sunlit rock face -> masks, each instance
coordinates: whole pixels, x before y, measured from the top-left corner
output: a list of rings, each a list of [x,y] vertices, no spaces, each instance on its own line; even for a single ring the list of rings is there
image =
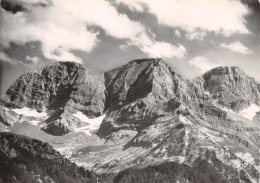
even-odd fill
[[[205,89],[209,91],[213,98],[216,99],[219,104],[230,109],[238,111],[248,106],[253,103],[260,104],[260,95],[258,89],[257,83],[253,78],[246,76],[244,72],[238,67],[218,67],[211,70],[204,74],[203,77],[205,81],[204,85]]]
[[[178,75],[165,61],[159,58],[154,59],[145,59],[135,60],[123,66],[105,73],[106,92],[107,96],[106,101],[106,109],[108,113],[101,126],[99,132],[100,135],[106,135],[118,130],[127,128],[139,130],[152,124],[156,118],[164,115],[166,111],[171,111],[188,113],[187,105],[194,102],[199,103],[204,94],[204,88],[197,83],[192,83]]]

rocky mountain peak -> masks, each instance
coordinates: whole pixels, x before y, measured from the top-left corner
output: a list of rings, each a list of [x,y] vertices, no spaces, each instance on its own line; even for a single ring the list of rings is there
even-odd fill
[[[46,111],[49,117],[45,119],[46,125],[43,127],[46,132],[56,135],[61,135],[73,130],[72,128],[77,127],[82,125],[82,121],[75,119],[72,114],[79,112],[81,112],[91,118],[99,116],[103,113],[105,97],[104,91],[105,89],[103,75],[86,68],[77,63],[71,62],[57,62],[52,65],[47,65],[43,68],[35,72],[26,73],[17,79],[13,85],[9,88],[4,97],[5,103],[9,106],[15,106],[18,108],[22,108],[26,107],[39,110],[37,111]]]
[[[240,68],[236,66],[232,67],[225,67],[221,66],[213,69],[209,71],[203,75],[204,81],[205,79],[204,86],[205,90],[208,90],[213,97],[221,105],[230,109],[238,111],[254,103],[260,105],[260,95],[258,90],[256,81],[252,78],[247,76]]]
[[[204,78],[206,78],[212,75],[245,75],[242,69],[241,70],[238,66],[234,66],[228,67],[230,66],[221,66],[214,68],[210,70],[203,75]]]
[[[134,60],[125,65],[107,72],[104,74],[106,83],[107,97],[107,108],[114,108],[131,103],[139,98],[143,98],[153,96],[153,100],[162,101],[166,101],[166,98],[172,97],[174,84],[172,78],[173,77],[177,77],[178,79],[182,79],[181,77],[176,75],[172,68],[163,60],[159,58],[155,58],[151,59],[144,59]]]
[[[146,64],[150,65],[149,64],[153,66],[153,67],[161,65],[159,66],[165,66],[169,68],[171,68],[164,59],[160,58],[156,57],[158,58],[148,58],[138,59],[130,61],[127,65],[140,64]]]
[[[57,62],[52,65],[47,65],[38,71],[32,72],[27,73],[19,77],[11,87],[7,91],[4,98],[7,102],[14,104],[20,107],[27,107],[40,109],[52,106],[53,101],[57,101],[57,97],[58,98],[62,99],[61,103],[65,102],[72,90],[72,86],[78,76],[78,71],[81,66],[79,64],[72,62]]]

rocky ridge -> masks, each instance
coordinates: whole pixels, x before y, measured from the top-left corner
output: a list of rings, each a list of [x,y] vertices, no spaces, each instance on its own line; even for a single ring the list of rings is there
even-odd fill
[[[258,86],[254,78],[246,76],[244,72],[238,67],[218,67],[209,71],[202,76],[205,81],[204,88],[209,91],[213,98],[217,100],[217,101],[221,106],[237,111],[239,111],[253,103],[260,105],[259,94]]]
[[[15,108],[29,107],[42,111],[47,111],[48,117],[43,120],[41,129],[50,134],[61,135],[69,141],[70,131],[74,131],[74,126],[87,125],[80,119],[74,117],[77,112],[91,118],[106,114],[95,136],[86,137],[86,141],[82,142],[75,133],[73,143],[67,142],[62,142],[64,147],[74,144],[80,144],[72,149],[70,160],[91,169],[100,172],[117,172],[130,167],[135,168],[142,168],[167,162],[174,162],[195,167],[198,161],[203,160],[216,167],[215,171],[221,174],[222,178],[234,183],[237,178],[246,182],[253,182],[258,179],[257,162],[260,136],[259,119],[259,106],[260,96],[257,83],[253,78],[246,76],[242,70],[237,67],[220,67],[213,69],[192,82],[179,76],[163,59],[141,59],[132,61],[123,66],[101,74],[95,74],[77,64],[69,62],[61,62],[49,67],[51,77],[41,72],[40,76],[34,78],[32,74],[28,76],[22,76],[8,91],[1,106],[1,113],[2,121],[11,126],[16,120],[25,121],[33,120],[26,116],[14,114]],[[250,107],[254,107],[255,113],[249,116],[246,112]],[[55,148],[58,144],[57,139],[49,141]],[[25,91],[26,95],[24,101],[20,90]],[[43,92],[38,95],[34,95],[39,90]],[[66,129],[58,132],[52,129]],[[64,76],[59,76],[64,72]]]
[[[22,75],[7,91],[4,97],[6,107],[7,106],[15,106],[21,108],[26,107],[35,109],[39,112],[46,111],[48,112],[48,118],[45,120],[46,124],[41,128],[47,132],[54,135],[62,135],[70,131],[73,131],[73,126],[80,127],[85,124],[71,115],[76,111],[80,111],[92,118],[100,115],[103,113],[105,97],[103,79],[102,75],[85,68],[78,64],[71,62],[58,62],[53,65],[48,65],[38,72],[33,72]]]

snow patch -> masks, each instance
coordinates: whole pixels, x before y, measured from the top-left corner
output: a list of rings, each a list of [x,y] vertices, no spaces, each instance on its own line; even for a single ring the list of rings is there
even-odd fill
[[[184,144],[183,153],[182,151],[183,156],[185,156],[187,148],[189,143],[188,144],[190,130],[188,129],[185,130],[185,135],[183,141],[184,139]]]
[[[184,163],[184,162],[187,158],[184,156],[177,156],[178,158],[179,163]]]
[[[217,136],[219,136],[219,132],[213,131],[205,127],[200,127],[199,130],[201,132],[207,136],[211,141],[216,142],[221,142],[224,140],[221,138]]]
[[[192,124],[192,122],[191,122],[185,117],[181,115],[179,115],[179,119],[182,123],[187,124],[193,125]]]
[[[232,160],[231,161],[232,164],[235,168],[240,169],[242,168],[242,165],[240,161],[236,159]]]
[[[238,113],[240,114],[240,115],[250,120],[253,120],[253,118],[256,114],[259,110],[260,112],[260,107],[255,104],[251,104],[250,106],[245,109],[244,109]]]
[[[26,107],[19,109],[13,109],[14,112],[20,115],[28,116],[33,117],[39,118],[42,117],[47,117],[47,113],[45,111],[41,112],[37,112],[37,110],[28,108]]]
[[[83,122],[84,122],[88,125],[87,126],[76,128],[75,126],[74,130],[77,132],[84,132],[85,134],[90,136],[94,130],[95,131],[99,129],[100,125],[105,117],[105,115],[100,116],[96,118],[90,119],[85,115],[82,112],[78,111],[72,115],[77,118]]]
[[[233,111],[230,109],[229,109],[222,107],[221,108],[226,111],[232,113],[239,115],[250,120],[253,120],[253,118],[256,114],[256,113],[260,111],[260,107],[255,104],[251,104],[251,105],[239,112],[238,113]]]
[[[239,153],[235,153],[237,157],[238,157],[243,160],[247,163],[250,164],[254,164],[254,159],[250,153],[246,152],[247,153],[237,152]]]
[[[72,155],[73,154],[72,151],[75,147],[69,146],[65,147],[57,147],[54,149],[60,152],[60,154],[64,155],[66,158],[70,158]]]
[[[32,125],[39,126],[39,123],[41,123],[41,121],[36,120],[32,120],[27,122]]]

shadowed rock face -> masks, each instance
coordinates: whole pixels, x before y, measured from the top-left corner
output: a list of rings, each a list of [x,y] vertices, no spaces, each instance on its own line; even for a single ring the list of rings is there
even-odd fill
[[[64,107],[69,99],[70,95],[73,90],[73,86],[77,78],[78,78],[80,65],[67,62],[69,63],[56,63],[55,65],[47,66],[39,72],[33,72],[22,75],[12,86],[8,89],[4,98],[7,102],[12,103],[18,106],[23,107],[27,107],[39,109],[48,108],[55,108],[59,106]]]
[[[175,106],[171,111],[176,111],[182,108],[185,114],[185,105],[180,105],[186,103],[199,102],[203,96],[204,90],[201,84],[197,83],[192,83],[184,79],[173,70],[164,60],[158,58],[156,59],[147,59],[135,60],[123,66],[110,71],[104,74],[106,83],[106,110],[108,110],[107,116],[103,121],[98,134],[103,135],[107,135],[112,132],[127,128],[138,130],[140,130],[152,124],[155,119],[163,115],[167,109],[167,105],[171,109],[173,101],[180,101],[177,107]]]
[[[259,93],[256,82],[253,78],[246,76],[244,72],[240,68],[236,67],[218,67],[211,70],[202,76],[205,80],[204,86],[206,90],[208,90],[215,99],[217,99],[218,103],[223,106],[237,111],[242,109],[248,106],[253,103],[260,104],[260,98]]]
[[[194,84],[184,79],[174,71],[171,67],[167,65],[165,61],[159,58],[155,59],[147,59],[135,60],[123,66],[110,71],[105,73],[106,89],[107,93],[106,108],[111,110],[128,104],[142,98],[149,98],[149,101],[155,104],[161,104],[167,102],[172,99],[176,98],[180,98],[185,101],[193,101],[200,98],[203,92],[199,91],[204,89],[198,86],[197,83]]]
[[[33,108],[41,111],[46,109],[52,111],[51,116],[46,120],[47,126],[43,128],[47,132],[56,135],[61,135],[72,130],[68,127],[72,126],[73,120],[72,114],[76,111],[80,111],[92,118],[101,115],[104,109],[105,96],[104,91],[105,89],[103,75],[94,72],[81,66],[82,65],[71,62],[58,62],[53,65],[49,65],[45,67],[37,72],[33,72],[22,75],[7,91],[4,98],[8,106],[16,106],[20,108],[25,107]],[[77,126],[79,125],[75,124],[73,125]]]
[[[260,93],[260,84],[257,84],[257,88]]]

